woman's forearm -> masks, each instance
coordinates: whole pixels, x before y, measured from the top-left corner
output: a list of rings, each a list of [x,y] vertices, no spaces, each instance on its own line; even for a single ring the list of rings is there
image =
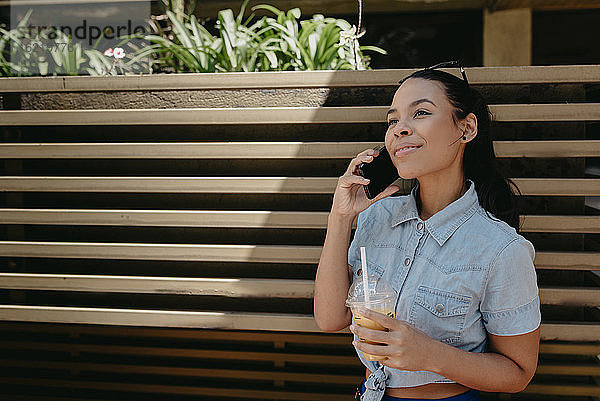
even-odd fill
[[[525,371],[511,359],[501,354],[490,352],[486,353],[468,352],[441,342],[437,342],[439,348],[430,354],[436,356],[430,360],[431,364],[428,370],[432,371],[466,386],[475,389],[488,392],[500,392],[513,393],[521,391],[525,388],[531,379]]]
[[[342,216],[331,213],[328,219],[327,231],[316,275],[314,293],[314,313],[317,324],[323,331],[338,331],[348,326],[351,321],[351,313],[344,303],[350,284],[348,270],[348,249],[353,219],[346,216]]]

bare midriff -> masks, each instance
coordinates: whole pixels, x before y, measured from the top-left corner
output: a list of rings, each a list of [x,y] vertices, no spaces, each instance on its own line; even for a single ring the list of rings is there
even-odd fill
[[[387,387],[385,393],[385,394],[393,397],[408,398],[437,399],[458,395],[470,390],[470,388],[457,383],[431,383],[425,385],[413,387],[397,388]],[[371,372],[367,367],[366,372],[366,377],[370,376]]]

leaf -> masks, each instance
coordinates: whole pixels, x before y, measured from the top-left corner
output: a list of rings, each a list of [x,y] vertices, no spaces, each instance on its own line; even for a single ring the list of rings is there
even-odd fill
[[[283,11],[280,10],[273,6],[265,4],[260,4],[262,5],[257,5],[253,7],[252,6],[252,10],[260,9],[264,9],[268,10],[272,12],[276,15],[279,16],[283,14]]]
[[[277,57],[273,51],[265,51],[264,53],[266,57],[267,57],[270,63],[272,68],[276,69],[278,65],[278,61]]]
[[[241,24],[245,9],[249,0],[244,0],[241,6],[240,11],[236,19],[236,20],[238,24]]]
[[[331,35],[336,33],[332,31],[337,27],[333,24],[327,24],[323,29],[320,36],[316,49],[315,57],[314,58],[317,63],[321,63],[323,58],[324,53],[328,48],[330,40]]]
[[[329,67],[332,61],[338,53],[339,48],[340,47],[336,45],[331,47],[327,49],[327,51],[323,54],[321,62],[323,66]]]
[[[255,17],[255,13],[252,13],[246,20],[242,25],[247,26],[248,23]],[[262,20],[260,20],[255,24],[261,24],[262,22]],[[255,29],[253,25],[250,29]]]
[[[292,35],[288,32],[287,28],[278,23],[274,21],[268,22],[275,28],[279,30],[279,31],[283,33],[283,37],[288,43],[293,52],[295,53],[297,58],[301,58],[302,54],[301,45],[297,38]]]
[[[288,11],[288,18],[291,18],[292,16],[296,19],[299,19],[301,16],[301,12],[300,8],[294,8]]]
[[[309,35],[308,39],[310,56],[311,60],[315,60],[315,58],[319,36],[317,33],[318,32],[314,32]]]
[[[226,51],[226,55],[228,59],[228,62],[233,70],[236,70],[238,66],[237,59],[236,55],[234,51],[235,43],[235,37],[232,31],[231,26],[233,22],[233,12],[229,9],[225,10],[222,10],[218,12],[219,29]]]
[[[301,21],[301,26],[302,28],[299,34],[299,38],[298,38],[301,43],[305,43],[306,42],[309,35],[316,30],[317,26],[318,25],[310,21]]]
[[[347,31],[351,30],[352,28],[351,24],[346,21],[342,19],[339,19],[335,22],[342,30]]]
[[[363,50],[368,50],[377,52],[381,54],[387,54],[389,53],[385,50],[375,46],[361,46],[358,48],[362,51]]]
[[[188,48],[192,48],[192,41],[187,30],[183,25],[176,17],[174,13],[170,11],[167,11],[167,14],[173,25],[173,30],[175,35],[182,45]]]

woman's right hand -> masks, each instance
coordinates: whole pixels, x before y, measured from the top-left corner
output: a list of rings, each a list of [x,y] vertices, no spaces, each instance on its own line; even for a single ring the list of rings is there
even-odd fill
[[[361,212],[377,201],[391,195],[401,189],[395,185],[390,185],[373,199],[368,199],[363,186],[368,184],[369,180],[357,174],[357,169],[360,164],[364,162],[369,163],[380,153],[373,149],[367,149],[356,156],[350,163],[345,173],[338,179],[338,183],[334,195],[331,213],[348,217],[353,219]]]

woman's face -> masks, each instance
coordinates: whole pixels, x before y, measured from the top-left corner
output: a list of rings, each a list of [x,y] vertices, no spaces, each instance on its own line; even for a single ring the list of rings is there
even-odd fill
[[[387,129],[385,137],[385,145],[400,176],[405,179],[419,178],[429,174],[442,173],[447,169],[462,169],[462,157],[464,150],[464,144],[460,141],[455,141],[464,134],[454,123],[452,117],[452,107],[446,96],[441,83],[420,78],[409,78],[399,87],[394,96],[387,118]],[[407,144],[420,147],[416,149],[399,150]]]

